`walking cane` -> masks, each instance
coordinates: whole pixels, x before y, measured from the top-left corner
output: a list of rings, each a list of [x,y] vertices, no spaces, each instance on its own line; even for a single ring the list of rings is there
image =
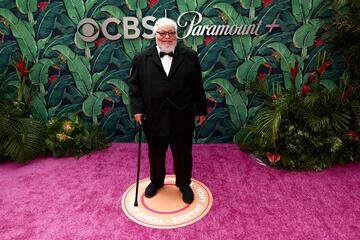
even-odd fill
[[[139,180],[140,168],[141,150],[142,131],[142,125],[139,124],[139,132],[138,149],[138,157],[137,172],[136,189],[134,205],[136,208],[138,205],[138,194]],[[145,119],[146,118],[145,115],[144,115],[141,116],[142,122],[142,124]]]

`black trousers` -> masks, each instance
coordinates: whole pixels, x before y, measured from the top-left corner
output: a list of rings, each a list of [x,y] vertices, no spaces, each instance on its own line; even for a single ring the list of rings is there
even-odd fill
[[[163,186],[166,172],[165,165],[165,159],[167,150],[169,145],[170,145],[171,150],[173,158],[173,164],[174,170],[176,177],[176,187],[182,188],[190,185],[191,181],[192,165],[192,134],[181,135],[165,136],[150,136],[146,133],[146,137],[148,144],[148,155],[150,163],[150,180],[160,187]]]

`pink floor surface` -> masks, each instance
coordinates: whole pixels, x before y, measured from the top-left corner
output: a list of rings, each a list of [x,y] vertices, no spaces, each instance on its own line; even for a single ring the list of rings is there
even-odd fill
[[[212,192],[213,198],[213,205],[210,211],[204,218],[192,225],[182,228],[167,230],[152,229],[138,225],[127,218],[121,209],[121,197],[124,192],[136,179],[137,144],[127,143],[116,143],[107,149],[79,159],[69,158],[41,158],[33,160],[24,165],[8,162],[0,164],[0,240],[21,239],[38,239],[51,240],[60,239],[93,240],[127,239],[144,240],[153,239],[166,240],[179,239],[183,240],[254,239],[360,239],[360,163],[334,167],[320,172],[290,172],[259,165],[256,161],[233,144],[203,144],[193,145],[194,164],[193,177],[207,185]],[[146,156],[146,145],[143,145],[143,155],[141,171],[141,178],[148,177],[149,166]],[[169,149],[167,163],[168,174],[172,174],[172,165]]]

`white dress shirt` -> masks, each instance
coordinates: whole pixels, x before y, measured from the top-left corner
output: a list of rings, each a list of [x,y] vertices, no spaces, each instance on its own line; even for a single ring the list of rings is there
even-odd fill
[[[164,70],[167,76],[168,76],[171,66],[173,58],[174,57],[168,56],[170,55],[166,55],[161,58],[160,59]],[[161,51],[158,45],[157,47],[156,45],[158,53],[160,56],[160,51]]]

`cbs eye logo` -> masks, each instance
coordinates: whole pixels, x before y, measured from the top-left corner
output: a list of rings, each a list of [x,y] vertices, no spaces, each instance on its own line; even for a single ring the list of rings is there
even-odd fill
[[[96,40],[98,38],[100,31],[99,27],[95,20],[88,18],[84,19],[83,19],[78,23],[77,30],[77,31],[82,40],[83,40],[86,42],[92,42]]]
[[[114,34],[110,34],[107,29],[109,24],[114,24],[119,25],[121,22],[121,20],[114,18],[109,18],[105,20],[100,28],[97,22],[90,18],[85,18],[80,21],[77,26],[77,31],[81,39],[86,42],[91,42],[95,41],[98,37],[101,31],[104,36],[105,37],[110,40],[117,40],[121,38],[122,34],[118,33]],[[135,17],[125,17],[122,19],[123,25],[123,34],[124,39],[137,39],[140,35],[146,39],[150,39],[154,38],[153,29],[153,25],[150,25],[149,22],[155,22],[156,18],[152,16],[147,16],[143,18],[141,23],[144,30],[142,34],[139,28],[139,20]],[[145,30],[149,30],[150,34],[145,32]]]

